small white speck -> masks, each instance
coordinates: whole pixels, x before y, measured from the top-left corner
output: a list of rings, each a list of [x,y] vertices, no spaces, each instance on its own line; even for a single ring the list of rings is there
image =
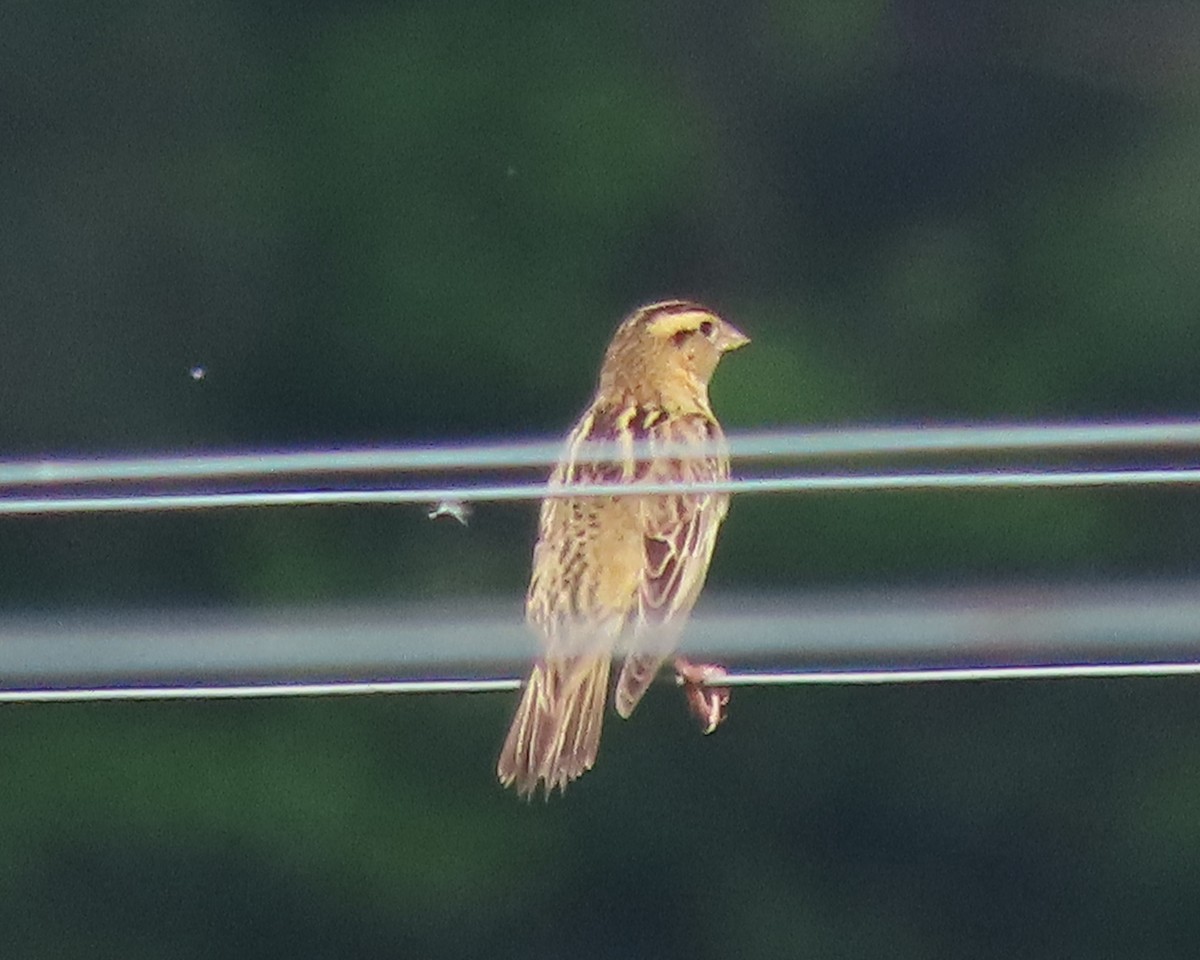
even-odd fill
[[[199,365],[192,367],[189,371],[189,375],[193,381],[200,381],[204,379],[207,373],[206,367]]]
[[[470,505],[460,501],[440,501],[431,505],[427,511],[429,519],[434,520],[444,516],[451,516],[462,525],[467,526],[471,511]]]

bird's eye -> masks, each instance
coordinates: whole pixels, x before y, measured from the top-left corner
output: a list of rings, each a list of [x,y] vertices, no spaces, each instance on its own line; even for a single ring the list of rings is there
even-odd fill
[[[713,333],[715,328],[713,322],[705,319],[699,326],[699,331],[704,338],[709,338]]]

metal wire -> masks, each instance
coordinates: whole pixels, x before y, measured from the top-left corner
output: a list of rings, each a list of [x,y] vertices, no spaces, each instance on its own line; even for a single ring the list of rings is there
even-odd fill
[[[562,439],[506,443],[421,445],[407,448],[368,448],[343,450],[201,454],[111,458],[43,458],[31,461],[0,462],[0,488],[103,483],[172,482],[269,476],[299,477],[316,474],[482,470],[549,466],[562,454]],[[1200,421],[1151,421],[1118,423],[934,426],[773,431],[733,434],[727,443],[733,461],[774,459],[793,460],[879,455],[1006,453],[1021,450],[1095,450],[1200,447]],[[615,444],[594,443],[579,451],[581,460],[605,460],[628,452]],[[663,449],[634,443],[633,456],[663,455]],[[689,445],[683,452],[695,455],[718,449]]]
[[[407,486],[384,489],[248,490],[160,493],[119,490],[121,484],[263,477],[272,481],[321,474],[474,470],[544,466],[557,460],[563,446],[556,442],[393,449],[0,463],[0,490],[59,487],[52,496],[0,495],[0,516],[190,510],[273,506],[498,502],[558,496],[659,495],[683,490],[737,493],[1151,486],[1197,484],[1200,468],[1188,466],[1077,467],[1073,469],[983,470],[759,476],[705,484],[593,484],[565,488],[530,482]],[[67,625],[71,638],[48,648],[37,631],[0,624],[0,672],[10,689],[0,689],[0,702],[137,699],[191,699],[417,693],[459,693],[517,689],[521,680],[510,676],[428,680],[402,665],[505,658],[527,641],[517,618],[433,625],[400,615],[369,628],[370,653],[354,646],[363,624],[310,636],[303,656],[292,643],[304,626],[217,628],[218,645],[196,647],[197,634],[184,632],[179,650],[161,640],[181,634],[177,624],[162,633],[150,628],[133,639],[123,628]],[[755,615],[738,613],[695,623],[688,631],[702,649],[733,649],[757,654],[847,650],[873,635],[876,653],[935,649],[995,660],[989,642],[1020,649],[1128,647],[1143,654],[1136,662],[1017,663],[926,667],[735,672],[719,681],[728,686],[957,682],[978,680],[1189,675],[1200,673],[1200,663],[1172,658],[1169,649],[1200,644],[1200,587],[1188,585],[1165,596],[1108,589],[1086,599],[960,600],[940,609],[923,599],[912,609],[873,609],[859,599],[831,612],[808,603],[785,613],[754,602]],[[929,453],[990,454],[1017,451],[1200,449],[1200,421],[1148,423],[915,428],[761,433],[730,438],[735,460],[774,460]],[[331,670],[333,660],[379,676],[409,673],[406,679],[273,680],[237,682],[237,671]],[[622,451],[601,443],[585,451],[585,458],[607,459]],[[157,684],[153,679],[171,674],[188,681]],[[88,657],[101,650],[113,660],[89,662]],[[108,484],[119,491],[97,495],[95,486]],[[207,678],[196,671],[226,663]],[[130,676],[150,682],[129,685]]]
[[[756,667],[754,683],[765,684],[770,672],[886,676],[908,669],[993,670],[997,668],[1082,671],[1200,660],[1200,582],[1065,587],[858,591],[832,594],[706,595],[682,636],[682,653],[695,660],[721,662],[737,673]],[[518,601],[491,602],[447,597],[444,601],[391,606],[232,611],[176,610],[146,613],[9,615],[0,620],[0,690],[160,687],[260,689],[360,684],[363,692],[382,692],[381,680],[428,686],[430,677],[481,677],[494,684],[515,683],[537,652],[538,641],[523,622]]]
[[[481,679],[421,679],[371,682],[264,684],[200,686],[116,687],[94,688],[0,690],[0,703],[177,700],[253,699],[293,697],[351,696],[372,694],[469,693],[518,690],[523,682],[516,678]]]
[[[716,492],[743,494],[957,489],[1054,488],[1186,485],[1200,482],[1200,468],[997,471],[891,474],[854,474],[742,478],[718,482],[675,483],[579,484],[568,487],[523,483],[504,485],[372,490],[262,491],[192,494],[140,494],[104,496],[17,497],[0,499],[0,516],[90,513],[185,511],[276,506],[423,504],[540,500],[547,497],[626,496]]]
[[[514,691],[523,686],[520,677],[493,678],[419,679],[368,682],[256,684],[220,686],[93,687],[89,688],[0,690],[0,703],[247,699],[412,694],[451,694]],[[1200,662],[1069,664],[897,670],[734,672],[707,682],[707,686],[750,687],[817,685],[900,685],[938,683],[1027,680],[1167,677],[1200,675]]]
[[[274,506],[431,503],[532,500],[552,496],[661,494],[681,491],[743,493],[1194,484],[1200,480],[1200,468],[1188,466],[1105,465],[1067,469],[990,469],[754,476],[707,484],[580,485],[556,490],[541,482],[405,485],[373,489],[278,489],[304,476],[485,470],[547,466],[561,456],[561,440],[498,444],[429,446],[404,449],[373,449],[172,456],[86,460],[52,460],[0,463],[0,489],[14,492],[0,499],[0,516],[78,513],[170,511]],[[936,454],[991,454],[1034,449],[1060,452],[1200,448],[1200,421],[1160,421],[1139,423],[878,428],[812,431],[793,430],[733,435],[728,444],[734,461],[801,460],[846,456]],[[146,491],[119,489],[126,484],[225,482],[258,478],[276,489]],[[592,443],[576,452],[581,460],[602,460],[628,455],[631,451],[612,443]],[[673,451],[641,443],[632,445],[633,456],[671,455]],[[680,448],[679,453],[693,456],[720,448],[703,445]],[[48,486],[63,488],[48,496],[27,491]],[[96,485],[111,487],[113,492],[94,493]]]

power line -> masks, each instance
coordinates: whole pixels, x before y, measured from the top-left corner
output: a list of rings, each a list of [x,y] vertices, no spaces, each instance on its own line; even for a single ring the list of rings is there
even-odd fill
[[[0,690],[0,703],[258,699],[361,696],[366,695],[457,694],[514,691],[522,687],[522,679],[514,677],[489,678],[415,679],[362,682],[294,683],[197,686],[94,687]],[[728,687],[766,687],[813,685],[864,686],[1027,680],[1172,677],[1200,675],[1200,662],[1070,664],[893,670],[734,672],[713,680],[710,685]]]
[[[467,678],[463,679],[420,679],[367,682],[293,683],[193,686],[178,685],[164,686],[87,687],[44,689],[0,690],[0,703],[181,700],[245,699],[412,694],[452,694],[519,690],[522,680],[515,678]]]
[[[356,490],[255,491],[189,494],[139,494],[104,496],[17,497],[0,498],[0,516],[90,513],[188,511],[279,506],[384,505],[528,501],[547,497],[632,496],[717,492],[740,494],[933,490],[1171,486],[1200,483],[1200,468],[1167,468],[1138,469],[986,471],[755,477],[716,482],[547,485],[539,483],[475,486]]]
[[[713,681],[710,685],[736,687],[813,685],[896,685],[1014,680],[1082,679],[1189,676],[1200,675],[1200,662],[1180,662],[1007,665],[956,668],[890,669],[850,671],[789,671],[736,673]]]
[[[143,482],[178,482],[256,477],[299,477],[316,474],[393,473],[545,467],[555,463],[564,448],[561,439],[516,442],[435,444],[396,448],[372,448],[87,458],[48,458],[0,463],[0,488]],[[881,455],[1005,453],[1022,450],[1142,450],[1150,448],[1200,447],[1200,421],[1150,421],[1146,422],[937,426],[769,431],[731,434],[727,445],[733,460],[794,460]],[[589,444],[579,453],[582,460],[607,460],[630,452],[616,444]],[[636,443],[631,449],[635,458],[664,454],[664,449]],[[693,455],[715,452],[720,448],[689,445],[678,452]]]
[[[100,614],[71,612],[0,618],[0,689],[181,685],[192,687],[376,681],[380,679],[462,675],[519,676],[537,653],[538,642],[515,599],[491,602],[450,596],[437,603],[234,611],[178,610]],[[1200,582],[1058,587],[1001,587],[948,590],[882,590],[705,596],[684,631],[681,650],[691,659],[720,662],[733,669],[890,670],[913,667],[988,668],[1002,662],[1011,667],[1200,660]]]
[[[1200,665],[1177,656],[1200,645],[1200,584],[1048,591],[974,590],[967,594],[857,595],[834,599],[757,598],[706,606],[688,628],[686,646],[722,657],[787,660],[802,654],[827,661],[821,668],[733,672],[720,683],[731,686],[961,682],[976,680],[1189,675],[1200,672]],[[527,660],[534,646],[515,609],[464,612],[457,600],[451,616],[401,609],[364,617],[360,611],[215,618],[178,613],[166,618],[16,618],[0,624],[0,702],[177,699],[483,692],[518,688],[516,675],[434,680],[424,676],[435,665]],[[851,491],[1058,488],[1188,485],[1200,482],[1200,468],[1190,466],[850,473],[743,477],[720,483],[550,486],[532,482],[401,486],[385,489],[247,490],[160,493],[118,492],[126,483],[262,477],[271,481],[320,474],[486,469],[544,466],[558,458],[563,446],[558,441],[378,450],[287,452],[0,464],[0,488],[66,487],[68,492],[0,497],[0,515],[193,510],[273,506],[503,502],[555,496],[660,495],[684,491],[747,494]],[[754,460],[889,455],[1200,447],[1200,422],[912,428],[757,433],[730,438],[735,459]],[[922,668],[850,665],[855,661],[910,662],[925,659]],[[601,443],[587,452],[595,460],[624,453]],[[1004,651],[1039,660],[994,665]],[[96,494],[96,485],[107,484],[117,492]],[[958,663],[927,665],[948,656]]]

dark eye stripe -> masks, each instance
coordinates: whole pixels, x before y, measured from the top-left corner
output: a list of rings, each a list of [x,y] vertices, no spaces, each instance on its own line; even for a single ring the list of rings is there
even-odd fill
[[[700,334],[707,338],[713,333],[714,325],[711,321],[705,320],[700,324],[699,329]]]
[[[683,345],[691,334],[695,332],[690,330],[679,330],[671,336],[671,341],[674,346],[679,347]]]

